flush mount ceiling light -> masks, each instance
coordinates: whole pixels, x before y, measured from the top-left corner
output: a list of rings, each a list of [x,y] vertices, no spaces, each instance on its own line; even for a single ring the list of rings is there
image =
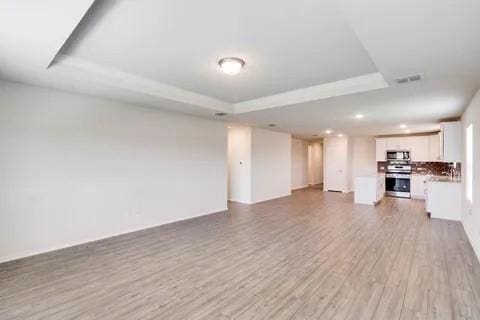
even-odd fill
[[[324,132],[327,134],[331,134],[332,132],[332,130],[328,129]]]
[[[400,128],[402,129],[406,129],[407,127],[407,125],[405,124],[400,124]]]
[[[336,135],[339,137],[343,137],[343,134],[339,133],[341,134]]]
[[[360,119],[364,118],[364,115],[362,114],[356,114],[355,117],[356,119]]]
[[[235,75],[239,73],[243,67],[244,67],[245,63],[244,61],[238,58],[230,57],[226,58],[222,58],[218,63],[220,66],[223,72],[229,75]]]

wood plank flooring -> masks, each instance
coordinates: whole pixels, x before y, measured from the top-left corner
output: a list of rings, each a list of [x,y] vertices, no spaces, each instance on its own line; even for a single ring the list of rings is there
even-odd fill
[[[353,204],[352,196],[338,193],[324,193],[315,188],[297,191],[291,196],[250,206],[231,203],[228,213],[219,213],[11,262],[0,265],[0,319],[54,319],[71,320],[116,319],[219,319],[223,320],[252,319],[480,319],[480,267],[460,223],[427,218],[423,211],[423,201],[387,198],[375,207]]]

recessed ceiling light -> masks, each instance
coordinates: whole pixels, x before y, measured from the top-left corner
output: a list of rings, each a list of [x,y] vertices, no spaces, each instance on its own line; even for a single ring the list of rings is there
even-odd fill
[[[325,131],[326,134],[331,134],[332,132],[332,130],[328,129],[326,130]]]
[[[400,124],[400,128],[403,129],[407,128],[407,125],[405,124]]]
[[[364,118],[364,115],[362,114],[356,114],[355,117],[356,119],[360,119]]]
[[[214,114],[217,116],[225,116],[228,114],[224,112],[218,112]]]
[[[269,127],[276,127],[276,124],[268,124]]]
[[[343,137],[343,134],[339,133],[337,136],[339,137]]]
[[[408,129],[403,131],[407,134],[411,133],[411,130]]]
[[[244,67],[245,63],[244,61],[238,58],[230,57],[226,58],[223,58],[218,62],[223,72],[229,75],[235,75],[239,73],[243,67]]]

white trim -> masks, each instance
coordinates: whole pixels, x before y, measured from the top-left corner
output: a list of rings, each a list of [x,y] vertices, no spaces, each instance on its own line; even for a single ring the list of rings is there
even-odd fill
[[[82,59],[65,55],[60,55],[52,68],[57,68],[74,69],[81,72],[89,74],[90,78],[112,87],[127,90],[133,92],[198,106],[205,108],[230,113],[234,113],[233,105],[224,101],[165,84],[146,78],[111,68],[105,67],[89,61]]]
[[[267,201],[273,200],[279,198],[287,197],[292,195],[291,190],[290,191],[290,192],[286,194],[282,195],[279,195],[268,197],[251,202],[251,204],[255,204]]]
[[[211,212],[201,214],[178,220],[165,221],[159,224],[146,225],[139,227],[124,230],[120,232],[116,233],[110,233],[97,237],[84,239],[80,241],[71,242],[63,245],[57,246],[48,247],[40,249],[34,250],[26,250],[22,252],[17,254],[0,257],[0,263],[3,263],[33,256],[63,249],[71,247],[85,244],[118,236],[123,235],[134,232],[148,229],[158,227],[164,225],[187,220],[225,211],[229,210],[226,206],[225,208],[215,210]]]
[[[310,185],[311,184],[305,184],[307,185],[292,188],[291,190],[294,191],[296,190],[308,188]]]
[[[87,79],[91,79],[109,87],[143,95],[179,102],[211,110],[225,112],[231,114],[237,114],[313,101],[351,94],[370,91],[389,87],[382,74],[378,72],[314,86],[299,89],[236,103],[231,103],[205,95],[193,92],[147,78],[97,64],[88,60],[61,54],[56,59],[51,69],[61,73],[73,74],[77,76],[83,74]]]
[[[462,226],[467,236],[469,243],[473,249],[480,263],[480,248],[477,248],[474,244],[475,239],[475,235],[474,234],[470,234],[469,228],[466,227],[464,223],[465,223],[464,219],[461,220]]]
[[[286,92],[278,94],[260,98],[237,103],[234,106],[235,114],[260,110],[289,105],[329,98],[339,96],[368,91],[390,87],[381,74],[377,72],[352,78],[310,87]]]
[[[245,204],[249,205],[254,203],[248,201],[244,201],[232,199],[228,199],[229,202],[239,203],[241,204]]]

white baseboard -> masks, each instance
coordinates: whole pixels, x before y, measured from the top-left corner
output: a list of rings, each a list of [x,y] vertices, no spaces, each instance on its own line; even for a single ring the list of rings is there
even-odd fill
[[[425,196],[419,195],[411,195],[411,198],[414,199],[421,200],[425,200]]]
[[[232,199],[228,199],[228,201],[237,203],[246,204],[252,204],[252,202],[245,201],[241,200]]]
[[[461,220],[462,226],[466,234],[470,244],[472,247],[474,251],[479,262],[480,262],[480,247],[476,247],[474,243],[475,243],[474,239],[473,237],[465,226],[463,222]]]
[[[254,202],[252,202],[252,204],[256,204],[262,202],[273,200],[278,198],[282,198],[285,197],[290,196],[292,195],[290,191],[289,193],[287,193],[283,195],[278,195],[274,196],[261,199]]]
[[[291,189],[292,191],[297,190],[308,188],[310,186],[308,183],[307,185],[296,187],[295,187]]]
[[[104,234],[100,236],[67,243],[61,245],[42,248],[37,249],[33,250],[27,250],[15,254],[2,256],[0,258],[0,263],[3,263],[37,255],[59,250],[88,243],[106,239],[117,236],[123,235],[134,232],[148,229],[158,227],[164,225],[182,221],[184,221],[203,216],[228,210],[228,208],[222,208],[214,211],[197,215],[192,216],[184,219],[166,221],[158,224],[146,225],[134,228],[123,230],[117,233],[112,233]]]

